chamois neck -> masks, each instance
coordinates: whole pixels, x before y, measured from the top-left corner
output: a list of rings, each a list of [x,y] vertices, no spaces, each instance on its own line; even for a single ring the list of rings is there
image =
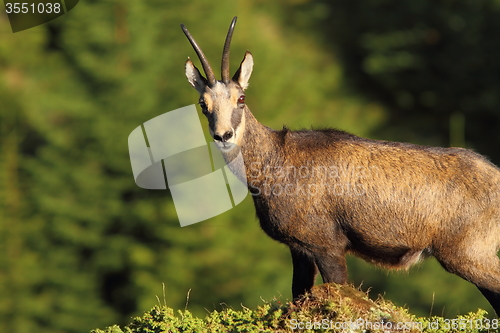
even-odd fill
[[[246,165],[256,161],[262,162],[274,155],[279,154],[280,145],[277,131],[263,125],[255,118],[248,108],[245,108],[245,128],[241,147],[241,151]]]
[[[243,134],[237,148],[230,151],[222,152],[223,156],[231,171],[242,181],[250,185],[259,179],[263,172],[259,171],[269,165],[273,164],[282,157],[282,143],[280,145],[279,132],[265,126],[260,123],[252,114],[249,109],[245,107],[244,112],[244,116],[242,120]],[[235,132],[238,134],[238,130]]]

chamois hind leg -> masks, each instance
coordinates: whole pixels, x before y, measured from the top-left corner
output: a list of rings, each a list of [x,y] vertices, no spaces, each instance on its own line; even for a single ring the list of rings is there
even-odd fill
[[[487,289],[479,287],[478,288],[494,309],[497,315],[497,317],[500,313],[500,293],[491,291]]]
[[[293,269],[292,294],[294,299],[296,299],[300,296],[310,291],[314,284],[315,280],[318,270],[314,261],[310,256],[299,249],[290,248],[291,253],[292,257]]]
[[[490,229],[491,233],[487,236],[472,240],[470,239],[465,239],[452,248],[448,248],[444,253],[435,253],[436,258],[446,270],[457,275],[474,284],[478,288],[494,309],[497,315],[500,315],[500,260],[497,256],[498,242],[497,238],[499,234]]]
[[[343,284],[347,283],[347,266],[345,256],[345,254],[342,250],[342,253],[331,252],[325,253],[315,253],[315,261],[318,268],[323,279],[323,283],[332,283]]]

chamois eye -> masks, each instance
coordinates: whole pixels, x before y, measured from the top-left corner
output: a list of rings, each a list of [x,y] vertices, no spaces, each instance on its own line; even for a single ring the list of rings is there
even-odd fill
[[[208,111],[206,103],[202,100],[201,101],[200,99],[199,104],[201,108],[203,113],[206,114],[207,114]]]
[[[245,102],[245,97],[246,96],[242,95],[238,98],[238,101],[237,99],[238,104],[244,104]]]

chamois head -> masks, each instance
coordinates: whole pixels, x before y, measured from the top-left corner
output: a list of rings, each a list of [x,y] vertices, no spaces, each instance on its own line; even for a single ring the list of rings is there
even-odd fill
[[[188,58],[185,65],[185,72],[189,82],[200,94],[199,104],[208,120],[210,133],[218,147],[223,150],[228,149],[234,144],[240,145],[245,125],[244,113],[245,107],[245,95],[244,90],[248,87],[248,83],[253,67],[253,58],[250,52],[247,51],[239,68],[231,79],[229,71],[229,56],[230,44],[237,17],[234,17],[232,21],[224,44],[221,69],[222,75],[222,81],[216,80],[214,73],[210,65],[203,52],[191,35],[185,26],[181,23],[181,27],[197,54],[204,70],[206,77],[202,76],[200,72],[194,65],[192,61]]]

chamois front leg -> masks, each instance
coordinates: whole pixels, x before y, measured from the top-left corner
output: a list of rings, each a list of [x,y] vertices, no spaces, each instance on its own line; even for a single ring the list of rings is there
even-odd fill
[[[318,270],[314,261],[310,256],[301,251],[297,249],[290,248],[291,253],[292,257],[293,271],[292,292],[293,298],[296,299],[300,296],[310,291],[314,284],[315,280]]]

